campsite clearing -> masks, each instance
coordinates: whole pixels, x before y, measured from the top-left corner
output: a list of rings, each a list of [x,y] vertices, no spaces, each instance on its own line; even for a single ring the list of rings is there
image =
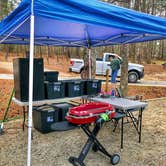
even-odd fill
[[[119,166],[137,166],[135,165],[144,166],[163,166],[166,162],[166,154],[165,150],[166,144],[166,123],[165,125],[166,117],[166,99],[160,100],[148,101],[148,108],[143,113],[143,120],[142,141],[140,145],[138,142],[138,138],[135,130],[130,124],[124,125],[124,149],[120,150],[120,127],[117,128],[116,132],[112,132],[113,124],[109,123],[106,124],[101,131],[98,137],[110,153],[120,153],[121,159]],[[47,165],[50,166],[54,165],[59,166],[69,166],[68,158],[71,156],[78,156],[82,147],[87,139],[86,135],[79,129],[62,132],[54,132],[47,134],[41,134],[33,128],[32,153],[32,166],[43,166]],[[22,115],[21,108],[12,103],[10,108],[8,117],[13,118],[17,116],[21,119],[9,121],[4,124],[4,135],[0,135],[0,153],[1,159],[0,166],[8,166],[15,165],[19,166],[26,165],[27,149],[27,127],[23,133],[22,129]],[[129,86],[129,96],[136,94],[143,94],[144,99],[149,99],[161,97],[166,97],[166,88],[160,87]],[[0,90],[1,96],[0,100],[1,104],[0,111],[0,119],[2,119],[4,111],[5,111],[13,85],[13,80],[0,80]],[[164,72],[160,65],[145,65],[145,75],[144,79],[164,81],[165,77]],[[109,159],[107,159],[99,153],[95,153],[91,151],[86,158],[85,163],[90,166],[105,166],[110,165]],[[50,64],[46,64],[45,68],[52,70],[59,70],[61,76],[71,76],[67,70],[68,66],[68,60],[63,60],[64,66],[54,58],[50,59]],[[11,74],[12,72],[12,67],[11,60],[8,62],[4,62],[5,67],[1,66],[0,73]],[[159,70],[162,74],[159,75]],[[1,58],[1,65],[2,63],[2,56]]]
[[[104,145],[110,153],[119,153],[121,157],[121,160],[118,166],[137,166],[135,165],[144,166],[164,166],[166,162],[166,153],[165,149],[166,145],[166,122],[166,100],[148,101],[148,107],[143,113],[143,119],[142,142],[138,144],[138,138],[135,130],[130,124],[124,125],[124,147],[121,151],[120,146],[120,130],[119,125],[115,132],[112,132],[113,124],[107,123],[103,128],[99,134],[98,138]],[[87,136],[83,133],[81,129],[76,129],[68,131],[60,132],[54,132],[47,134],[42,134],[37,131],[33,128],[32,153],[32,166],[46,166],[44,165],[52,166],[71,166],[67,159],[71,156],[78,156],[80,152],[81,148],[84,144],[87,138]],[[5,134],[0,136],[0,153],[1,159],[0,166],[8,166],[15,165],[19,166],[26,165],[27,147],[27,129],[23,132],[19,124],[21,123],[19,119],[5,124]],[[110,166],[109,159],[97,152],[97,153],[90,151],[85,161],[87,166]],[[18,129],[12,129],[13,126]]]

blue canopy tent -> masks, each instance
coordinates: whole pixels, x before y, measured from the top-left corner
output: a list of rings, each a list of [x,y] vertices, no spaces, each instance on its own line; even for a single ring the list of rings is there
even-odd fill
[[[28,140],[28,152],[27,165],[30,166],[31,146],[31,137],[32,115],[32,109],[33,79],[33,61],[34,45],[47,45],[62,46],[85,47],[89,49],[92,47],[109,45],[133,43],[166,38],[166,19],[142,13],[101,2],[97,0],[27,0],[23,0],[17,8],[0,22],[0,44],[30,44],[30,66],[29,95]]]
[[[34,14],[35,18],[34,33],[34,43],[37,45],[50,45],[91,47],[114,44],[130,43],[146,41],[166,38],[166,19],[142,13],[108,4],[95,0],[35,0],[34,3]],[[30,16],[32,12],[31,9],[31,0],[23,0],[17,8],[8,16],[0,22],[0,43],[11,44],[29,44],[30,34]]]

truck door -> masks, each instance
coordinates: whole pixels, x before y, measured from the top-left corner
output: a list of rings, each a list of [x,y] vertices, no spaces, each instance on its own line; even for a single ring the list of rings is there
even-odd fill
[[[104,56],[105,59],[103,59],[103,65],[102,69],[103,67],[102,74],[105,75],[106,74],[106,70],[109,69],[111,74],[110,61],[110,54],[105,54],[105,58]]]
[[[102,75],[103,74],[102,70],[103,72],[103,59],[101,58],[96,58],[96,74],[98,75]]]

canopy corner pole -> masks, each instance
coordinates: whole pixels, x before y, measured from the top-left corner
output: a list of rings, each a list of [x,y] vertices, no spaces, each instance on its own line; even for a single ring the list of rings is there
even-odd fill
[[[89,67],[89,79],[93,78],[92,77],[91,68],[92,61],[91,60],[91,47],[88,47],[88,53]]]
[[[29,68],[29,106],[28,115],[29,113],[28,118],[28,139],[27,156],[27,166],[30,166],[31,164],[31,147],[32,131],[32,114],[33,98],[33,73],[34,51],[34,7],[33,9],[34,5],[34,0],[31,0],[31,11],[30,22],[31,20],[30,25],[30,51]]]
[[[88,32],[88,28],[86,24],[85,23],[85,27],[84,31],[85,29],[85,34],[87,43],[88,55],[88,59],[89,63],[88,61],[89,69],[89,79],[93,78],[92,77],[91,74],[92,76],[91,69],[91,49],[90,38]]]

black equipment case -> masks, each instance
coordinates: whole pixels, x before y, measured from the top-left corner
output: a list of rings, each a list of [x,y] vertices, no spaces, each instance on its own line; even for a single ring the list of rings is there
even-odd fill
[[[50,82],[46,81],[44,82],[45,88],[45,98],[48,99],[52,99],[61,98],[65,97],[65,85],[64,83],[59,81],[60,82]]]
[[[13,67],[14,77],[14,81],[15,97],[21,101],[28,101],[29,93],[29,58],[18,58],[13,60]],[[33,82],[33,100],[40,100],[44,99],[44,78],[43,76],[44,74],[43,59],[39,58],[41,59],[34,59],[34,65]]]
[[[47,133],[51,131],[52,131],[51,126],[54,122],[55,123],[59,121],[59,113],[58,108],[53,107],[49,105],[41,105],[43,106],[36,107],[34,108],[33,113],[33,122],[34,128],[43,133]]]
[[[59,118],[58,116],[59,123],[61,121],[66,121],[66,118],[65,117],[68,111],[71,107],[76,106],[66,102],[63,103],[59,103],[51,104],[51,106],[58,110],[59,114]]]
[[[44,81],[55,82],[59,81],[58,80],[58,78],[59,72],[57,71],[44,71]]]
[[[84,82],[81,80],[63,80],[62,82],[66,83],[65,84],[65,96],[68,97],[73,97],[80,96],[84,95]]]
[[[84,82],[84,94],[87,95],[95,95],[101,92],[101,85],[102,81],[101,80],[93,79],[86,79],[88,80],[83,80]]]

